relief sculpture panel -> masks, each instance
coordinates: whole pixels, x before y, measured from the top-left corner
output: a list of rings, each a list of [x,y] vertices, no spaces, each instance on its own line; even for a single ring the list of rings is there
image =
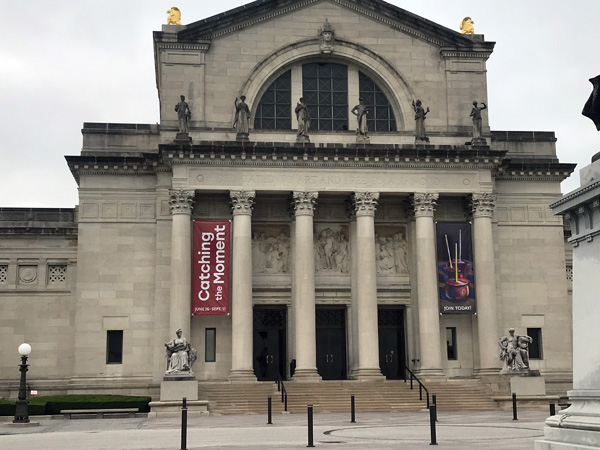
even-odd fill
[[[348,236],[349,234],[348,226],[344,225],[328,224],[316,224],[314,232],[314,242],[315,268],[316,272],[322,272],[339,273],[348,274],[350,265],[349,242]]]
[[[376,261],[377,273],[383,275],[393,275],[408,274],[409,270],[408,259],[408,247],[406,237],[406,228],[397,226],[377,226],[375,239]]]
[[[252,235],[252,265],[254,274],[284,274],[289,273],[290,243],[290,236],[288,225],[260,225],[258,226],[253,226]]]

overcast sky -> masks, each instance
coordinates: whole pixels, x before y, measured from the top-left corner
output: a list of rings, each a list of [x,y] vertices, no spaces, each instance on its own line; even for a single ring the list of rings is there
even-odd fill
[[[0,207],[73,207],[78,203],[77,188],[64,159],[64,155],[78,155],[81,149],[81,130],[83,122],[155,123],[160,121],[154,71],[152,32],[166,22],[166,10],[175,4],[182,12],[182,23],[187,24],[247,3],[242,0],[179,0],[173,3],[153,0],[106,0],[100,1],[32,0],[15,5],[14,1],[0,0],[5,13],[0,51]],[[392,4],[457,31],[462,17],[471,16],[475,22],[475,31],[497,45],[488,62],[489,119],[492,130],[556,131],[560,162],[578,163],[578,168],[589,164],[591,156],[600,150],[600,135],[591,121],[580,114],[592,89],[588,79],[600,74],[600,0],[425,0],[390,0]],[[561,185],[564,193],[579,187],[578,172]]]

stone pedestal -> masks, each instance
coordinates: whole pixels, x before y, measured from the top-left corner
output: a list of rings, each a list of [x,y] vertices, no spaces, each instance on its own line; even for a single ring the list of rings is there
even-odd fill
[[[166,378],[161,382],[160,397],[161,402],[164,401],[181,401],[183,397],[190,401],[198,400],[198,382],[194,377],[190,378]]]
[[[546,396],[545,378],[540,376],[511,376],[510,381],[510,385],[511,393],[515,393],[518,396],[522,395],[529,396]]]
[[[360,135],[359,134],[356,138],[356,143],[359,144],[370,144],[370,139],[371,138]]]
[[[236,136],[236,141],[247,142],[249,141],[249,134],[247,133],[237,133]]]
[[[487,142],[485,138],[475,138],[471,141],[471,145],[474,146],[487,146]]]
[[[190,144],[192,140],[188,133],[180,133],[180,132],[176,134],[175,143],[178,144],[184,143]]]
[[[580,171],[580,188],[564,196],[550,206],[555,214],[561,215],[570,222],[572,235],[569,240],[573,248],[573,390],[568,392],[571,406],[546,420],[543,439],[535,442],[535,450],[574,450],[600,448],[600,346],[596,343],[600,342],[600,303],[598,299],[598,275],[600,271],[600,160],[596,154],[591,164]]]
[[[299,143],[310,143],[310,139],[309,136],[302,135],[298,135],[296,139],[296,142]]]

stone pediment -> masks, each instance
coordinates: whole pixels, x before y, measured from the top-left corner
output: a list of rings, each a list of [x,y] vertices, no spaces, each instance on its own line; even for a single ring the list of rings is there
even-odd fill
[[[177,41],[183,43],[190,43],[210,40],[251,26],[255,26],[284,14],[322,2],[329,2],[356,12],[356,14],[363,15],[409,35],[445,49],[465,52],[474,51],[493,51],[494,42],[484,42],[482,35],[466,36],[381,0],[259,0],[225,12],[187,25],[177,32]],[[155,38],[159,38],[160,32],[155,32]]]

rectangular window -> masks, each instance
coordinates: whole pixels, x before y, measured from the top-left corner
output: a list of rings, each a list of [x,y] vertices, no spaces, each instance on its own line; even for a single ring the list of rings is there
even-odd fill
[[[107,349],[106,364],[122,364],[123,348],[123,330],[107,330]]]
[[[539,360],[543,359],[542,344],[542,328],[527,328],[527,335],[533,339],[533,341],[529,346],[529,359]]]
[[[456,331],[456,327],[446,327],[447,350],[447,360],[457,360],[457,352]]]
[[[205,328],[205,362],[216,362],[216,328]]]

